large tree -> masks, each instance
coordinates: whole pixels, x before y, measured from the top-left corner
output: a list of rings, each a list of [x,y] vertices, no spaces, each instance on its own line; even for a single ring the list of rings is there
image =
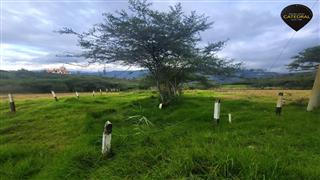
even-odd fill
[[[156,85],[160,95],[162,103],[167,103],[181,91],[182,84],[195,77],[210,75],[215,74],[229,73],[237,68],[240,64],[234,64],[230,61],[217,58],[216,54],[224,45],[223,41],[220,42],[210,43],[205,47],[199,48],[199,42],[201,41],[200,32],[207,30],[213,23],[208,21],[208,17],[192,12],[188,15],[183,12],[180,4],[171,7],[166,13],[151,9],[151,4],[145,1],[131,0],[129,3],[129,11],[122,10],[118,11],[114,14],[108,13],[103,14],[104,18],[103,22],[92,27],[92,29],[84,33],[78,33],[69,28],[62,29],[60,33],[76,34],[79,39],[79,44],[84,50],[83,56],[91,62],[109,63],[118,62],[122,63],[123,65],[138,66],[148,69],[152,78]]]
[[[316,69],[319,64],[320,66],[320,45],[314,47],[308,48],[298,53],[299,54],[291,58],[294,60],[294,61],[288,65],[289,70],[295,71],[299,71],[314,70]]]

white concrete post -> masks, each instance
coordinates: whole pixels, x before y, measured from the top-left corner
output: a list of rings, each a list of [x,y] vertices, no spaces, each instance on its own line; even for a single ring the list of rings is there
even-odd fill
[[[12,94],[10,92],[8,95],[10,106],[10,111],[12,112],[16,112],[15,104],[13,98]]]
[[[58,99],[54,91],[52,89],[51,93],[53,97],[55,100],[56,101],[58,101]]]
[[[215,124],[219,124],[220,118],[220,105],[221,107],[220,99],[219,99],[215,101],[214,108],[214,122]]]
[[[284,95],[283,92],[279,92],[278,97],[277,103],[276,106],[276,115],[280,115],[279,116],[281,115],[282,107],[284,101],[283,96]]]
[[[107,121],[104,126],[104,129],[102,139],[102,153],[103,155],[108,154],[111,150],[111,143],[112,123],[109,121]]]
[[[95,91],[93,89],[92,96],[95,96]]]
[[[319,64],[315,79],[312,91],[310,97],[307,109],[307,111],[311,111],[315,109],[320,107],[320,66]]]
[[[230,112],[228,115],[229,122],[231,125],[232,121],[232,117]]]
[[[78,99],[79,99],[79,95],[77,91],[75,93]]]

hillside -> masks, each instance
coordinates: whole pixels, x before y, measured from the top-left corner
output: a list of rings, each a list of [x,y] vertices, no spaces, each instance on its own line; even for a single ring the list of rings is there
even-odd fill
[[[81,75],[72,74],[68,75],[50,74],[45,72],[37,72],[22,70],[18,71],[0,71],[0,93],[47,93],[53,90],[57,92],[64,92],[83,91],[90,92],[94,90],[98,91],[100,89],[104,90],[107,88],[119,88],[123,90],[136,88],[135,89],[139,88],[139,80],[129,80],[113,78],[95,76]]]
[[[303,99],[307,98],[309,91],[284,91],[288,100],[281,117],[274,116],[274,110],[277,91],[265,91],[228,91],[224,92],[202,91],[189,91],[185,93],[184,97],[171,106],[162,110],[157,109],[158,98],[151,92],[130,92],[112,93],[96,96],[81,96],[79,100],[72,94],[68,97],[63,97],[57,102],[47,98],[36,99],[31,95],[23,99],[16,100],[17,113],[9,113],[7,101],[2,101],[0,111],[1,117],[0,136],[0,179],[158,179],[318,179],[320,175],[320,166],[319,121],[320,111],[310,112],[305,111],[306,103]],[[106,157],[101,157],[101,137],[104,123],[108,120],[113,123],[112,140],[112,153]],[[222,107],[221,122],[219,126],[214,126],[212,120],[213,98],[222,98]],[[227,117],[228,113],[232,113],[232,124],[228,124]]]
[[[285,74],[273,76],[272,77],[260,78],[249,79],[242,81],[239,82],[239,84],[244,84],[259,88],[272,87],[279,87],[289,89],[311,89],[313,85],[315,76],[315,73],[307,72],[309,73],[299,73]]]

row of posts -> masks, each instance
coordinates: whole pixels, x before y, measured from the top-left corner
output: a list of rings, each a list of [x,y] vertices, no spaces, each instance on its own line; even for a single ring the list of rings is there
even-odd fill
[[[111,152],[111,140],[112,134],[111,136],[112,130],[112,123],[109,121],[107,121],[104,126],[104,129],[102,137],[102,154],[105,155],[106,155]],[[221,100],[219,99],[215,101],[214,106],[214,112],[213,116],[214,122],[217,126],[218,125],[220,121],[221,102]],[[278,95],[278,98],[276,106],[276,113],[277,115],[281,115],[282,105],[284,102],[283,94],[281,91]],[[230,112],[228,115],[228,122],[231,123],[232,123],[232,116]],[[163,104],[161,102],[159,105],[159,109],[162,109]]]
[[[214,112],[213,116],[214,124],[218,125],[220,121],[221,102],[221,100],[219,99],[217,99],[214,104]],[[284,98],[284,94],[283,92],[279,92],[275,110],[275,114],[279,116],[280,116],[282,111],[282,107],[285,102]],[[231,123],[232,123],[232,116],[230,112],[228,115],[228,122]]]
[[[320,106],[320,65],[319,67],[314,84],[310,99],[308,104],[307,111],[311,111],[315,108]],[[111,151],[111,147],[112,127],[112,123],[109,121],[107,121],[104,126],[104,128],[102,136],[102,154],[105,155],[109,154]],[[214,102],[214,112],[213,116],[214,122],[215,124],[219,124],[220,120],[221,102],[220,98]],[[282,92],[278,93],[278,97],[275,111],[276,115],[280,116],[282,111],[282,106],[284,102],[284,94],[285,93]],[[11,113],[16,111],[14,100],[12,94],[8,94],[10,106]],[[106,92],[115,92],[120,91],[120,89],[106,89]],[[58,99],[54,91],[51,91],[52,95],[56,102]],[[232,117],[230,112],[228,115],[228,119],[229,123],[232,123]],[[159,109],[162,109],[163,105],[163,103],[159,104]],[[77,91],[76,94],[77,98],[79,98],[79,94]],[[93,91],[91,95],[95,96],[95,91]],[[102,91],[100,88],[100,93],[102,96]]]
[[[214,106],[214,113],[213,118],[216,124],[220,124],[219,123],[220,118],[221,100],[219,99],[215,101]],[[282,92],[278,93],[278,98],[277,100],[275,113],[280,116],[282,111],[282,107],[285,101],[284,98],[284,94],[285,93]],[[14,100],[12,94],[8,94],[10,107],[11,112],[15,112],[16,110]],[[51,93],[55,101],[58,101],[58,99],[54,91],[51,91]],[[229,112],[228,117],[229,117],[229,121],[231,124],[231,115]],[[79,99],[79,93],[76,91],[75,93],[77,98]],[[161,102],[159,105],[159,109],[162,109],[163,105]],[[93,91],[91,96],[95,96],[95,91]],[[100,88],[100,92],[102,95],[102,92]],[[112,92],[118,92],[116,91],[109,91]],[[309,102],[308,109],[310,105],[310,103]],[[118,90],[119,92],[119,89],[115,89]]]
[[[121,90],[119,89],[106,89],[106,92],[118,92]],[[51,91],[51,93],[53,97],[57,102],[58,100],[58,99],[54,91]],[[79,99],[79,94],[76,90],[75,94],[78,99]],[[93,89],[92,94],[92,96],[95,96],[95,92],[96,93]],[[100,93],[100,95],[102,95],[102,91],[103,90],[99,89]]]
[[[12,112],[16,112],[15,104],[14,101],[13,96],[10,92],[8,95],[9,100],[10,110]],[[107,87],[106,92],[120,92],[120,89],[118,88],[114,88],[108,89]],[[52,96],[56,102],[57,100],[58,102],[58,98],[53,90],[51,92]],[[79,98],[80,97],[78,92],[76,90],[75,94],[77,98],[78,100]],[[92,96],[95,96],[95,91],[93,90],[92,92]],[[102,91],[103,90],[99,89],[101,95],[102,95]]]
[[[105,155],[109,154],[111,152],[111,148],[112,128],[112,123],[109,121],[107,121],[104,126],[104,128],[102,136],[102,154]],[[220,99],[219,99],[215,101],[214,106],[214,112],[213,116],[214,122],[217,126],[218,125],[220,121],[221,101]],[[276,115],[281,115],[282,106],[284,102],[283,94],[281,91],[278,95],[278,99],[276,105]],[[8,95],[9,99],[11,112],[16,112],[15,105],[12,94],[10,94]],[[232,123],[232,117],[230,112],[228,115],[228,119],[229,123]],[[58,101],[57,97],[54,91],[51,91],[52,95],[56,101]],[[79,95],[77,91],[76,94],[77,98],[79,98]],[[160,104],[160,109],[162,108],[162,104]],[[95,92],[93,90],[93,97]]]

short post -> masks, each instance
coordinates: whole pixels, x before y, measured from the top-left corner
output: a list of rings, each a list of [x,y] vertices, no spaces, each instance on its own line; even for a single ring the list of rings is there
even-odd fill
[[[95,91],[93,89],[92,96],[95,96]]]
[[[9,92],[8,96],[10,104],[10,111],[12,112],[16,112],[15,104],[13,98],[12,94],[10,93]]]
[[[214,122],[215,124],[219,124],[220,118],[220,109],[221,103],[220,99],[219,99],[215,101],[214,108]]]
[[[279,92],[278,94],[278,98],[276,106],[276,115],[280,116],[281,114],[283,102],[284,101],[283,96],[283,92]]]
[[[320,64],[318,67],[318,72],[317,70],[316,76],[313,87],[308,104],[307,111],[311,111],[315,109],[320,107]]]
[[[232,121],[232,117],[230,112],[228,115],[229,122],[231,125]]]
[[[54,91],[52,89],[51,93],[53,97],[55,100],[56,101],[58,101],[58,99]]]
[[[100,95],[102,95],[102,90],[100,88]]]
[[[111,139],[112,127],[112,123],[109,121],[107,121],[104,126],[104,128],[102,140],[102,154],[104,155],[108,154],[111,150]]]
[[[106,88],[106,93],[108,93],[108,88]]]
[[[79,99],[79,95],[77,91],[75,93],[78,99]]]
[[[159,109],[162,109],[163,105],[163,103],[160,103],[159,105]]]

